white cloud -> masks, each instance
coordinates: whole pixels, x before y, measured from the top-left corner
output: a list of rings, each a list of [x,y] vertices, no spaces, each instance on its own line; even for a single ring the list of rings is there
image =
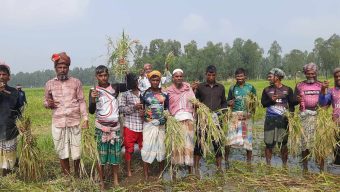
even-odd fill
[[[82,16],[88,7],[91,0],[23,0],[0,0],[0,24],[3,24],[17,26],[32,26],[44,24],[58,24],[67,21],[71,21]]]
[[[295,18],[295,19],[288,22],[285,32],[286,32],[291,35],[307,38],[328,37],[334,33],[339,33],[340,29],[340,25],[338,25],[339,20],[339,16],[328,16],[324,15],[324,16],[315,17],[315,18],[311,17],[307,18],[308,17],[303,17]]]
[[[209,27],[209,25],[205,18],[199,15],[195,14],[191,14],[187,16],[183,19],[181,26],[181,29],[185,31],[190,33],[197,32],[208,31]]]

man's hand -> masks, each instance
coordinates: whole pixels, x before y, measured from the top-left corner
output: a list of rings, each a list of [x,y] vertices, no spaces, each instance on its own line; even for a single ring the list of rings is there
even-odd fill
[[[297,100],[300,104],[302,100],[302,96],[301,95],[297,95]]]
[[[271,97],[272,101],[276,101],[279,97],[279,96],[275,94]]]
[[[227,106],[233,107],[235,102],[235,100],[233,99],[231,100],[229,100],[227,104],[229,105]]]
[[[1,82],[0,83],[0,92],[3,92],[5,89],[5,83]]]
[[[199,83],[200,82],[196,80],[196,81],[191,84],[191,86],[194,92],[195,92],[198,87]]]
[[[47,99],[47,103],[49,108],[53,109],[57,107],[53,99]]]
[[[94,104],[96,101],[96,100],[99,96],[99,92],[95,89],[91,89],[91,96],[93,100],[92,100]]]
[[[138,110],[143,109],[143,104],[141,103],[136,103],[134,107],[135,110]]]
[[[327,80],[325,80],[322,84],[321,92],[324,96],[326,93],[326,91],[329,87],[329,81]]]
[[[88,120],[84,120],[81,127],[82,129],[86,129],[89,128],[89,124]]]

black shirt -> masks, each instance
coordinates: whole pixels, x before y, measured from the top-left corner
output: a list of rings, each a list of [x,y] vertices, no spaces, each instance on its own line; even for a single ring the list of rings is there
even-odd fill
[[[226,98],[224,85],[217,83],[215,83],[212,87],[206,82],[199,84],[195,95],[198,100],[203,103],[207,106],[213,111],[219,110],[219,109],[228,107],[227,106],[227,103]]]
[[[20,109],[22,106],[19,101],[19,95],[17,89],[10,87],[6,85],[5,89],[10,92],[10,94],[2,92],[0,92],[0,141],[5,141],[13,139],[19,134],[18,130],[16,126],[16,122],[17,118],[21,115],[21,113]]]

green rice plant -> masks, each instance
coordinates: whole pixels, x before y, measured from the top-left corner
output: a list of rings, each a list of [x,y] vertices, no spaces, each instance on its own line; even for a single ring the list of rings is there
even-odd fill
[[[115,78],[121,81],[123,81],[125,75],[129,70],[129,57],[134,54],[134,51],[132,50],[134,45],[138,44],[138,40],[130,40],[129,36],[125,34],[124,30],[121,37],[115,44],[111,38],[108,38],[108,47],[109,57],[108,64],[111,68]]]
[[[18,175],[25,181],[36,181],[41,178],[42,178],[44,169],[43,165],[44,165],[39,148],[38,149],[37,144],[36,137],[32,135],[31,124],[31,118],[24,112],[22,116],[18,119],[16,123],[20,133],[19,149],[19,162]]]
[[[296,110],[294,113],[290,112],[286,112],[285,116],[287,117],[288,121],[288,136],[289,134],[288,141],[288,148],[291,155],[296,156],[300,153],[302,138],[304,138],[306,137],[301,122],[298,111]]]
[[[334,155],[333,153],[338,143],[336,139],[336,136],[340,134],[340,130],[337,126],[335,122],[333,121],[332,116],[325,108],[319,108],[317,111],[317,123],[314,138],[314,145],[311,150],[311,154],[314,159],[318,161]]]
[[[220,126],[216,125],[216,120],[214,120],[213,114],[209,108],[198,100],[196,99],[191,99],[190,101],[197,107],[196,111],[197,115],[197,130],[198,128],[201,135],[201,137],[197,138],[198,142],[201,146],[203,152],[203,156],[206,157],[208,153],[212,153],[210,149],[212,148],[212,143],[213,141],[223,143],[225,143],[225,134],[223,130]],[[221,149],[221,152],[224,153],[224,150]]]

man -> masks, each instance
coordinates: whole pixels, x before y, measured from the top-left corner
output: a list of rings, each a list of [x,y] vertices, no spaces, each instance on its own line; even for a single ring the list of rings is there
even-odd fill
[[[230,150],[230,147],[235,148],[242,148],[246,150],[246,154],[247,162],[250,164],[252,157],[252,143],[253,139],[252,134],[252,122],[250,118],[252,114],[253,116],[251,109],[247,109],[246,100],[251,95],[256,96],[256,91],[253,85],[245,82],[246,78],[246,71],[242,68],[238,68],[235,72],[236,84],[229,89],[227,101],[232,110],[232,120],[229,126],[228,133],[228,142],[225,148],[225,161],[228,166],[228,158]]]
[[[98,152],[100,161],[98,167],[101,189],[104,189],[104,182],[103,177],[104,165],[108,164],[112,166],[113,174],[113,182],[114,186],[118,186],[118,179],[119,165],[121,162],[121,143],[120,132],[119,115],[118,100],[116,99],[119,93],[115,86],[109,83],[109,74],[107,66],[99,65],[95,70],[97,80],[99,85],[90,91],[89,102],[89,113],[96,115],[95,122],[95,131],[96,135],[97,147]]]
[[[297,84],[294,94],[295,100],[300,104],[299,108],[300,112],[300,118],[302,126],[304,130],[305,137],[302,137],[302,154],[303,170],[306,171],[308,170],[308,155],[310,154],[309,150],[313,145],[314,135],[316,126],[317,114],[316,110],[317,110],[319,95],[321,90],[322,84],[321,82],[317,81],[317,65],[314,63],[310,63],[303,66],[303,71],[307,79]],[[319,164],[320,166],[320,170],[323,170],[324,166],[324,161],[320,160]]]
[[[144,74],[139,80],[138,86],[140,91],[143,93],[151,86],[149,79],[147,78],[148,74],[152,71],[152,65],[148,63],[144,64],[144,69],[143,67]],[[165,74],[166,75],[165,77],[161,77],[161,81],[160,82],[159,87],[161,87],[161,85],[167,83],[171,81],[171,75],[169,71],[168,65],[166,65]]]
[[[175,69],[172,74],[172,78],[173,84],[168,88],[167,92],[169,96],[169,113],[177,119],[180,122],[181,126],[184,131],[183,139],[185,142],[185,147],[183,151],[175,150],[173,152],[172,163],[179,165],[186,165],[190,175],[192,172],[193,161],[194,141],[194,126],[193,119],[194,108],[189,99],[195,98],[195,95],[191,88],[189,83],[183,82],[183,70],[179,69]]]
[[[133,74],[127,74],[127,83],[130,90],[124,92],[120,98],[119,105],[119,110],[124,116],[124,138],[125,154],[125,158],[127,166],[127,173],[128,177],[132,176],[131,169],[131,158],[134,151],[134,144],[137,143],[140,151],[142,149],[143,137],[142,130],[143,132],[143,106],[140,100],[141,94],[140,90],[138,88],[138,77]]]
[[[69,56],[64,52],[53,54],[51,59],[52,59],[57,76],[46,83],[45,88],[45,92],[44,103],[45,107],[52,110],[52,135],[56,151],[60,159],[61,168],[64,175],[69,175],[70,173],[69,156],[71,151],[71,157],[74,161],[74,172],[76,177],[79,177],[79,170],[81,150],[81,135],[80,124],[82,124],[82,128],[88,128],[88,115],[86,109],[86,105],[84,97],[82,84],[78,79],[68,76],[69,68],[71,61]]]
[[[10,79],[10,70],[9,66],[3,63],[4,64],[0,64],[0,169],[2,169],[2,175],[5,176],[10,173],[14,166],[16,161],[16,153],[17,143],[18,129],[16,126],[16,122],[17,118],[22,114],[20,110],[22,106],[19,101],[19,96],[18,92],[15,88],[11,87],[7,84]]]
[[[262,95],[261,102],[263,107],[267,108],[266,113],[264,125],[264,131],[265,153],[266,161],[267,165],[271,165],[272,151],[276,144],[280,147],[281,157],[283,163],[283,167],[287,167],[288,155],[288,150],[287,146],[288,136],[287,132],[288,126],[288,121],[285,115],[288,109],[290,112],[294,112],[294,103],[293,92],[291,88],[287,86],[282,84],[281,80],[284,78],[285,74],[281,69],[277,68],[273,68],[268,74],[268,80],[270,85],[263,90]]]
[[[17,91],[18,89],[19,97],[19,101],[21,106],[22,106],[26,104],[27,104],[26,96],[24,90],[23,92],[22,87],[19,83],[16,87]]]
[[[148,179],[149,165],[156,159],[159,163],[159,174],[161,174],[164,168],[165,150],[165,121],[164,110],[168,110],[168,102],[169,102],[167,94],[163,93],[159,87],[161,79],[161,73],[158,71],[152,71],[147,75],[150,81],[151,87],[145,91],[141,97],[142,104],[145,110],[144,118],[143,131],[143,147],[141,151],[142,160],[143,160],[144,175],[146,180]]]
[[[333,70],[334,82],[335,87],[333,88],[328,89],[329,87],[329,81],[324,81],[322,85],[320,97],[319,95],[319,102],[321,106],[328,106],[332,105],[333,109],[332,118],[336,123],[338,127],[340,123],[340,68],[337,68]],[[340,148],[339,143],[338,143],[334,152],[335,157],[334,164],[336,165],[340,165]],[[340,142],[340,135],[337,135],[337,141]]]
[[[206,82],[200,83],[197,87],[197,89],[195,84],[192,88],[196,91],[195,95],[198,100],[206,105],[211,111],[215,112],[220,109],[228,107],[227,105],[225,93],[225,89],[223,85],[216,82],[217,68],[213,65],[211,65],[206,68]],[[199,163],[201,157],[203,153],[202,149],[197,139],[195,144],[194,153],[194,168],[196,173],[198,173]],[[218,141],[213,141],[214,151],[215,149],[216,164],[217,168],[221,170],[222,154],[222,144]],[[202,137],[205,135],[201,135],[198,126],[197,133],[197,137]],[[220,122],[217,121],[216,123],[220,128]]]

